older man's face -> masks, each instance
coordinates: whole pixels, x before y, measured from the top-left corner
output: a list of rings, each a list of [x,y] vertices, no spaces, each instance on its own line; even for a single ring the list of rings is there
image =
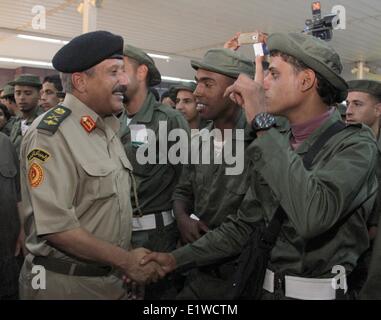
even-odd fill
[[[124,70],[124,63],[122,59],[106,59],[94,67],[94,73],[90,75],[86,76],[86,88],[88,99],[87,105],[101,116],[108,115],[119,112],[123,106],[123,93],[126,91],[128,83],[128,77]]]

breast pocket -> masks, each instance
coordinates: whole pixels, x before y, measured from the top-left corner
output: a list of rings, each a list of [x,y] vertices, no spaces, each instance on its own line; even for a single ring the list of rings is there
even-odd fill
[[[0,167],[0,178],[5,179],[12,179],[16,177],[17,171],[16,167],[12,164],[1,164]]]
[[[117,191],[116,186],[116,165],[111,163],[99,161],[95,163],[90,162],[81,164],[84,171],[84,176],[85,184],[84,186],[86,195],[91,196],[94,200],[98,200],[107,198],[111,197],[115,195]]]

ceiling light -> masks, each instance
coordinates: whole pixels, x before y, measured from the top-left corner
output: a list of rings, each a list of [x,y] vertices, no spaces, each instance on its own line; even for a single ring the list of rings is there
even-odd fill
[[[147,53],[150,57],[160,59],[167,60],[167,61],[171,60],[171,57],[169,56],[161,55],[157,54]]]
[[[0,62],[14,63],[16,64],[25,65],[29,65],[46,67],[53,68],[52,63],[48,62],[33,60],[20,59],[14,58],[0,57]]]
[[[68,43],[70,41],[66,41],[57,39],[42,37],[28,35],[22,34],[17,34],[17,37],[23,39],[36,41],[53,43],[58,44],[64,45]]]
[[[182,79],[183,78],[172,77],[166,76],[162,76],[161,78],[166,81],[173,82],[194,82],[194,80]]]

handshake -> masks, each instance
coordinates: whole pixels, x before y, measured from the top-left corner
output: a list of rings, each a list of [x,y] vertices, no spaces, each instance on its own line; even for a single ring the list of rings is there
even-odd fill
[[[140,285],[155,282],[164,277],[176,268],[176,260],[172,254],[168,253],[151,252],[150,250],[143,248],[137,248],[126,253],[119,261],[117,265],[118,269],[122,271],[124,275],[123,280],[128,283],[133,282]]]

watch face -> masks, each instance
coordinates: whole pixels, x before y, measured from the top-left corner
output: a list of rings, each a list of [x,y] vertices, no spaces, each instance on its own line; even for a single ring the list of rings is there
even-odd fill
[[[259,130],[269,129],[270,128],[275,125],[275,118],[271,115],[267,113],[259,113],[255,118],[253,124],[254,129]]]

